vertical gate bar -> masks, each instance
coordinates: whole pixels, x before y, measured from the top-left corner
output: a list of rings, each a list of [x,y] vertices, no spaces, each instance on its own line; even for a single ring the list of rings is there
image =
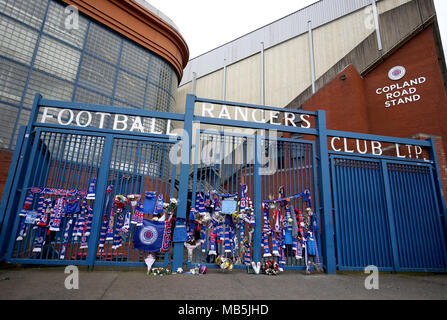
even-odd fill
[[[362,176],[363,168],[366,164],[366,161],[359,161],[356,170],[356,183],[358,184],[360,193],[358,192],[359,197],[357,197],[358,203],[357,201],[358,218],[360,223],[359,227],[361,231],[362,240],[361,244],[362,250],[362,255],[361,266],[367,266],[367,262],[369,258],[368,248],[369,242],[367,237],[368,233],[368,223],[366,223],[366,215],[364,214],[365,204],[365,198],[364,185],[362,181]]]
[[[284,169],[285,171],[285,179],[288,180],[289,190],[289,194],[295,194],[295,191],[291,182],[291,175],[293,170],[291,166],[291,149],[293,145],[294,144],[287,142],[285,150],[287,150],[286,155],[287,156],[286,160],[286,164]],[[286,259],[287,257],[287,265],[292,266],[294,261],[293,260],[293,254],[289,251],[291,247],[292,246],[287,246]],[[291,214],[293,215],[294,213],[292,209],[293,209],[292,203],[289,203],[290,207]],[[289,172],[287,175],[287,170],[289,170]],[[317,237],[317,234],[313,236]],[[288,227],[291,229],[291,226]]]
[[[332,213],[331,200],[329,165],[328,151],[327,138],[328,138],[326,128],[326,116],[324,111],[320,110],[317,113],[317,117],[316,122],[318,130],[318,147],[320,159],[320,166],[319,171],[320,175],[321,196],[320,200],[323,213],[324,235],[323,239],[324,243],[323,250],[324,260],[326,264],[327,271],[330,275],[336,273],[335,259],[334,236]]]
[[[408,264],[404,267],[409,268],[415,265],[415,256],[412,254],[408,254],[415,251],[416,244],[411,241],[410,240],[406,233],[410,228],[410,223],[408,215],[408,208],[411,201],[409,194],[409,190],[407,189],[408,185],[406,180],[407,174],[405,165],[399,164],[398,167],[399,169],[398,174],[400,182],[400,192],[403,188],[403,201],[402,204],[404,205],[399,207],[400,212],[399,212],[403,219],[401,220],[403,229],[402,235],[404,239],[404,241],[407,245],[407,250],[405,256],[408,260]]]
[[[66,182],[62,185],[64,189],[71,189],[70,185],[71,175],[71,171],[72,171],[71,167],[74,159],[75,149],[77,143],[78,135],[72,134],[71,137],[72,137],[71,142],[67,150],[66,163],[64,167],[64,171],[63,180]]]
[[[352,253],[350,256],[352,261],[351,266],[358,267],[359,253],[359,249],[358,245],[359,241],[359,233],[357,228],[357,224],[355,221],[355,206],[354,206],[356,194],[354,189],[354,185],[352,179],[353,172],[355,165],[355,160],[349,160],[348,162],[349,166],[345,168],[346,170],[346,185],[348,186],[348,190],[347,194],[349,200],[347,204],[347,216],[349,223],[351,232],[353,235],[353,241],[349,244],[352,249]]]
[[[256,223],[254,228],[253,249],[253,261],[257,263],[261,261],[261,238],[262,226],[258,222],[262,221],[262,199],[260,199],[261,194],[262,178],[259,174],[261,159],[263,151],[261,147],[262,145],[261,137],[256,135],[254,143],[255,151],[253,173],[253,183],[254,187],[253,194],[253,205]]]
[[[373,184],[372,186],[373,194],[381,195],[381,197],[375,201],[376,210],[374,216],[374,222],[376,227],[377,241],[377,247],[379,248],[383,246],[383,241],[387,242],[390,238],[389,234],[389,224],[383,221],[387,221],[386,208],[386,199],[383,195],[383,180],[381,172],[381,163],[379,162],[374,168],[375,172],[371,179]],[[382,265],[393,268],[394,263],[392,257],[393,256],[391,248],[388,246],[388,250],[378,250],[378,261]],[[392,185],[393,181],[390,179],[390,189],[392,190],[393,186]]]
[[[50,179],[49,185],[55,188],[57,187],[57,184],[59,172],[59,167],[61,166],[61,162],[60,158],[62,157],[63,151],[63,145],[65,145],[65,141],[67,137],[66,135],[58,134],[58,140],[57,149],[56,153],[54,157],[54,164],[51,176],[51,181]]]
[[[101,227],[102,218],[102,214],[104,209],[104,205],[105,191],[107,187],[107,182],[110,168],[112,152],[113,148],[113,136],[109,135],[106,135],[104,140],[103,154],[100,169],[99,167],[96,189],[97,190],[95,199],[94,204],[93,212],[94,212],[92,223],[91,232],[88,242],[87,258],[86,259],[87,265],[94,266],[96,258],[96,254],[98,246],[99,235]]]
[[[201,136],[200,132],[200,128],[197,128],[196,133],[194,156],[193,177],[192,187],[191,192],[191,207],[194,206],[196,195],[197,183],[198,175],[199,175],[198,171],[199,163],[202,161],[199,161],[200,137]],[[200,170],[199,190],[202,190],[202,167],[201,165]],[[193,149],[191,145],[191,150]]]
[[[72,181],[67,183],[70,187],[66,188],[70,190],[74,188],[74,183],[76,172],[76,168],[78,163],[79,157],[79,149],[81,146],[81,136],[79,135],[75,135],[75,140],[71,154],[72,158],[70,162],[70,168],[68,171],[68,181]],[[71,165],[73,165],[73,169],[71,169]],[[74,160],[75,156],[76,153],[76,160]]]
[[[390,182],[387,166],[387,162],[381,159],[382,174],[385,192],[386,202],[386,207],[388,218],[390,228],[389,228],[391,240],[391,244],[393,255],[394,266],[394,270],[396,271],[400,270],[400,266],[398,249],[398,245],[396,237],[396,233],[397,231],[395,221],[393,208],[391,196],[392,195],[389,180]]]
[[[337,260],[336,266],[339,267],[342,265],[341,250],[342,252],[342,244],[341,240],[342,234],[340,228],[340,220],[338,208],[339,201],[338,198],[339,197],[338,190],[338,186],[339,184],[337,178],[336,180],[335,163],[336,159],[332,155],[330,156],[331,174],[332,189],[333,201],[333,209],[335,233],[335,245]]]
[[[52,168],[53,158],[55,145],[57,140],[58,134],[59,133],[51,132],[48,141],[49,141],[48,146],[48,152],[49,160],[48,165],[45,170],[45,172],[42,172],[42,176],[39,180],[39,186],[47,186],[51,187],[50,180]]]
[[[372,163],[365,161],[364,165],[360,173],[360,184],[363,190],[362,190],[364,195],[362,204],[363,210],[360,212],[363,217],[363,220],[365,224],[366,230],[365,238],[366,240],[366,256],[365,265],[371,265],[374,260],[373,256],[374,246],[372,239],[372,233],[371,226],[372,228],[371,219],[371,202],[369,201],[369,197],[368,186],[366,181],[366,177],[369,173],[369,168]]]
[[[305,166],[307,161],[306,160],[306,154],[304,146],[301,143],[300,146],[300,170],[299,185],[299,189],[300,191],[304,191],[305,187]],[[304,209],[305,204],[301,200],[301,205],[300,210],[303,211],[304,211],[305,207]]]
[[[95,174],[94,174],[97,179],[96,180],[96,188],[98,188],[99,172],[100,165],[102,157],[103,154],[104,156],[104,147],[105,139],[102,137],[95,137],[94,141],[95,144],[93,149],[94,151],[94,157],[92,158],[96,159],[96,165],[92,160],[92,166],[96,167],[95,168]],[[94,199],[92,207],[93,212],[94,216],[95,214],[100,216],[100,226],[101,226],[103,215],[105,208],[103,208],[101,212],[95,212],[94,209],[94,205],[98,200]],[[86,259],[86,255],[84,258],[84,252],[86,254],[85,249],[83,249],[82,254],[83,254],[81,258]],[[108,177],[108,173],[106,176],[106,185],[107,187]],[[73,249],[73,241],[71,241],[72,247]],[[95,252],[96,254],[97,247],[95,248]],[[97,146],[99,142],[99,147],[97,147]],[[90,240],[91,234],[89,237]],[[92,230],[91,233],[89,233],[92,234]],[[88,247],[87,250],[88,252]]]
[[[362,253],[363,244],[362,237],[363,239],[362,231],[359,225],[360,224],[358,210],[358,199],[360,195],[355,189],[357,185],[355,180],[357,168],[359,161],[353,160],[351,163],[352,166],[349,171],[349,182],[351,189],[351,204],[350,208],[351,216],[351,222],[353,227],[356,231],[356,241],[353,243],[355,247],[355,267],[361,267]]]
[[[356,263],[352,262],[355,261],[354,257],[355,255],[353,247],[353,243],[355,242],[354,234],[350,217],[350,209],[351,205],[350,198],[351,193],[350,188],[348,184],[348,173],[351,165],[349,160],[344,160],[341,164],[340,168],[342,185],[344,190],[345,191],[341,193],[344,195],[344,200],[343,202],[344,206],[342,211],[344,216],[345,234],[348,234],[346,241],[346,247],[345,266],[352,266]]]
[[[51,139],[52,133],[48,132],[43,132],[42,145],[42,149],[47,149],[45,150],[41,150],[43,151],[40,155],[38,160],[38,164],[36,166],[36,170],[38,174],[36,174],[32,185],[38,187],[44,186],[42,184],[42,183],[46,174],[46,167],[44,170],[45,163],[45,159],[48,151],[49,154],[48,145],[47,148],[43,148],[45,141],[46,140],[51,141]]]
[[[65,167],[64,163],[66,155],[65,156],[65,151],[67,147],[67,144],[70,145],[72,136],[71,134],[67,134],[65,135],[64,136],[65,139],[64,139],[61,147],[60,164],[58,168],[57,174],[56,176],[55,187],[58,188],[63,188],[63,185],[60,184],[61,179],[61,175],[63,174],[64,167]]]
[[[311,155],[311,168],[309,169],[312,177],[310,182],[311,186],[311,192],[314,211],[317,221],[319,227],[319,231],[317,235],[316,235],[318,243],[317,242],[319,253],[323,252],[322,251],[322,243],[321,245],[322,240],[321,233],[322,233],[321,226],[321,220],[319,202],[319,196],[317,188],[318,183],[317,180],[317,173],[316,175],[317,169],[316,160],[315,143],[310,143],[309,147]],[[334,251],[336,250],[335,237],[334,235]],[[336,217],[332,211],[334,221]],[[320,253],[320,260],[323,258]],[[321,261],[323,265],[326,261]],[[337,267],[335,260],[335,268]],[[334,258],[335,259],[335,255]]]
[[[413,172],[412,167],[408,165],[405,165],[406,173],[404,176],[405,178],[406,186],[408,191],[407,195],[412,195],[407,203],[407,211],[406,209],[409,224],[407,226],[407,230],[409,226],[412,230],[412,232],[417,232],[416,237],[417,240],[415,241],[417,250],[417,254],[413,255],[414,259],[413,267],[417,267],[425,263],[421,263],[424,255],[424,251],[422,247],[421,238],[421,229],[418,233],[415,229],[413,222],[419,220],[417,217],[414,217],[414,212],[419,210],[415,210],[415,207],[418,206],[419,199],[414,199],[419,195],[413,195],[412,193],[414,189],[413,178],[412,180]],[[406,233],[406,237],[407,237],[409,241],[413,242],[409,233]],[[425,224],[420,226],[420,228],[425,228]]]
[[[371,264],[376,263],[380,266],[385,266],[382,264],[377,262],[379,261],[377,252],[378,248],[376,238],[377,233],[376,226],[375,221],[374,223],[374,218],[378,211],[375,206],[376,202],[374,201],[371,182],[371,177],[374,173],[374,169],[376,165],[376,162],[370,162],[365,171],[364,178],[365,191],[367,195],[367,201],[369,205],[367,206],[368,212],[368,229],[370,242],[369,246],[370,252],[370,256],[371,260],[367,263]]]
[[[400,208],[405,207],[405,199],[402,198],[405,193],[406,192],[402,190],[400,178],[400,164],[392,163],[388,164],[387,168],[389,172],[390,182],[390,189],[391,191],[395,190],[395,193],[392,193],[392,204],[396,211]],[[395,222],[396,228],[396,236],[398,247],[398,252],[410,252],[404,235],[404,230],[402,230],[405,224],[403,215],[398,212]],[[399,255],[400,266],[407,266],[411,264],[408,260],[408,255],[404,254]],[[393,255],[391,253],[391,258]],[[389,223],[387,219],[388,225]],[[391,235],[391,229],[390,232]]]
[[[89,138],[92,138],[88,136],[83,136],[81,142],[83,145],[83,149],[81,157],[81,161],[78,164],[79,167],[77,177],[75,184],[77,189],[80,190],[88,190],[88,188],[84,188],[85,182],[88,178],[89,177],[88,172],[88,162],[90,157]]]
[[[409,171],[408,178],[410,182],[410,186],[412,194],[414,195],[413,200],[415,202],[411,209],[413,211],[411,216],[412,220],[417,220],[417,224],[415,224],[420,226],[419,232],[415,234],[420,239],[419,243],[420,253],[420,257],[417,262],[422,267],[431,265],[429,255],[426,253],[432,250],[426,250],[429,249],[433,249],[437,246],[432,242],[432,235],[429,229],[429,224],[426,224],[427,220],[424,220],[421,216],[427,208],[422,206],[423,196],[416,176],[419,170],[424,169],[408,165]],[[409,237],[413,237],[413,234],[408,234]]]

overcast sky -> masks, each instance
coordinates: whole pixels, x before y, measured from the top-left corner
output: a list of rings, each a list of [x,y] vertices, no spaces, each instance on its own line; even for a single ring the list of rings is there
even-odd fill
[[[228,0],[221,1],[202,0],[146,0],[170,18],[176,24],[187,43],[190,51],[190,59],[204,53],[294,12],[317,1],[313,0]],[[447,0],[435,0],[439,24],[443,40],[444,52],[447,52]]]

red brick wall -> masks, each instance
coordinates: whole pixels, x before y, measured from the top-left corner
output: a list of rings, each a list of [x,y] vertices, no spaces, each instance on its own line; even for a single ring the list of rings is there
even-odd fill
[[[13,153],[9,151],[0,150],[0,198],[3,194],[3,192],[6,181],[7,180],[9,167],[11,163]]]
[[[408,137],[421,132],[426,134],[444,137],[444,149],[447,149],[447,98],[436,51],[432,28],[430,26],[416,36],[372,71],[365,76],[365,94],[368,104],[368,116],[371,133],[399,137]],[[424,77],[428,80],[424,83],[414,87],[422,98],[418,101],[385,108],[386,96],[376,94],[376,89],[393,84],[403,85],[405,81],[409,81],[420,77]],[[405,66],[406,74],[404,78],[398,81],[388,79],[388,71],[395,66]]]
[[[303,105],[303,110],[314,111],[321,109],[326,110],[327,120],[327,125],[329,129],[408,138],[420,133],[424,133],[424,139],[433,136],[441,137],[435,139],[438,154],[439,166],[444,190],[447,190],[447,165],[445,151],[447,147],[447,97],[436,50],[432,27],[431,26],[422,31],[362,78],[353,66],[349,66]],[[420,95],[420,100],[387,108],[385,104],[386,94],[377,95],[377,89],[394,84],[404,85],[405,81],[409,81],[420,77],[426,77],[425,83],[404,88],[414,87],[416,90],[415,94]],[[401,79],[397,81],[389,80],[388,71],[395,66],[404,66],[407,74]],[[352,149],[353,142],[349,142],[349,148]],[[343,74],[345,80],[340,79]],[[403,88],[397,91],[403,92]]]

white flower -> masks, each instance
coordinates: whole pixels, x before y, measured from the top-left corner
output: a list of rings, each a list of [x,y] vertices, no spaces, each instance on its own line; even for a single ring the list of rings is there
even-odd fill
[[[178,202],[177,199],[173,198],[171,198],[170,201],[170,203],[175,204],[179,203]]]

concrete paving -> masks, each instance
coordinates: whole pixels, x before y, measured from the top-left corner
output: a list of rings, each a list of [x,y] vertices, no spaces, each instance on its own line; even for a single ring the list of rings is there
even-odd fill
[[[147,276],[145,268],[114,268],[96,267],[93,271],[83,267],[79,267],[79,289],[65,289],[65,281],[68,275],[64,273],[65,267],[22,268],[5,265],[0,268],[0,300],[28,299],[66,300],[70,299],[87,300],[109,300],[113,299],[124,300],[192,300],[312,300],[320,299],[341,300],[387,300],[416,299],[447,300],[447,274],[401,274],[379,273],[379,290],[365,290],[366,275],[362,273],[339,273],[335,275],[316,273],[306,276],[303,272],[289,271],[273,276],[248,274],[245,270],[222,271],[215,269],[209,269],[206,275],[174,274],[166,276]]]

